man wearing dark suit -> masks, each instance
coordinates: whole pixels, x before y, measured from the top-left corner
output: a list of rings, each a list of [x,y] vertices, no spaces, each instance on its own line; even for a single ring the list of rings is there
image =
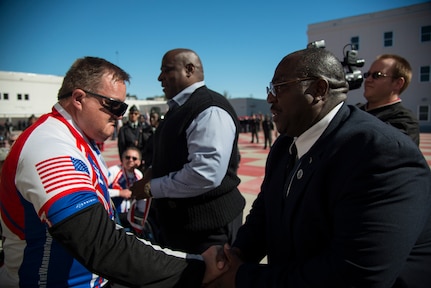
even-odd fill
[[[143,125],[139,120],[140,113],[135,104],[129,109],[128,120],[119,130],[118,143],[119,159],[122,159],[125,150],[130,147],[136,147],[142,152],[145,146],[147,140],[150,134],[150,128]]]
[[[261,190],[244,225],[240,229],[232,248],[225,246],[226,264],[231,268],[219,281],[223,287],[431,287],[431,176],[430,169],[417,146],[409,137],[371,115],[345,103],[348,86],[345,80],[342,66],[333,54],[322,48],[310,48],[287,55],[278,65],[268,91],[267,100],[270,104],[277,130],[282,134],[275,142],[268,157],[265,176]],[[267,266],[258,264],[267,255]]]
[[[166,247],[191,253],[201,253],[214,244],[232,243],[239,227],[242,223],[242,216],[245,200],[237,188],[240,182],[237,172],[239,158],[238,141],[239,125],[237,115],[227,99],[218,93],[207,88],[204,82],[203,66],[199,57],[194,51],[187,49],[174,49],[166,53],[162,59],[161,72],[158,78],[163,87],[170,109],[154,134],[154,145],[152,167],[147,170],[142,181],[137,181],[131,189],[139,199],[139,193],[144,193],[146,197],[152,196],[159,227],[159,243]]]

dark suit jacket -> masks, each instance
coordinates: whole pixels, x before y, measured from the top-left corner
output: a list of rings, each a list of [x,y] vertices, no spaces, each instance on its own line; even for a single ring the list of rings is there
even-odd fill
[[[420,134],[419,123],[412,111],[404,107],[401,102],[400,102],[366,111],[375,116],[384,122],[388,124],[393,126],[412,138],[412,139],[419,147],[420,138]],[[365,103],[364,105],[358,106],[364,111],[366,107]]]
[[[289,159],[287,150],[293,139],[286,136],[279,136],[268,157],[265,177],[261,190],[244,225],[240,230],[234,245],[241,249],[246,260],[250,262],[241,266],[237,274],[237,287],[431,287],[431,176],[430,169],[417,146],[404,134],[354,106],[343,105],[324,133],[305,155],[297,163],[289,195],[285,196],[285,168]],[[267,254],[269,265],[263,266],[256,265]]]

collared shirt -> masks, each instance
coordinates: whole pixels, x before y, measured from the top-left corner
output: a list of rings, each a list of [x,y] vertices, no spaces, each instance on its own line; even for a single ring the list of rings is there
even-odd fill
[[[236,134],[236,125],[228,112],[219,107],[211,106],[199,114],[191,123],[186,132],[188,151],[188,158],[189,162],[185,164],[181,170],[173,172],[166,176],[152,179],[151,184],[152,195],[156,198],[161,198],[165,197],[174,198],[182,198],[198,196],[207,192],[220,185],[222,180],[226,174]],[[204,80],[193,84],[182,91],[168,102],[169,107],[171,107],[173,100],[180,106],[184,104],[195,90],[205,85]]]
[[[309,151],[309,150],[323,133],[344,103],[344,101],[335,107],[324,117],[318,122],[298,137],[295,142],[298,152],[298,159],[300,159],[303,155]]]
[[[289,153],[293,154],[292,153],[293,146],[296,146],[297,154],[297,158],[301,162],[301,157],[309,151],[309,150],[315,143],[323,133],[337,113],[342,106],[344,102],[342,102],[335,107],[324,117],[318,122],[311,127],[300,135],[299,137],[295,137],[293,142],[289,148]],[[286,190],[286,198],[290,191],[292,181],[295,177],[289,177]],[[298,170],[300,166],[295,166],[294,175]]]
[[[138,121],[134,122],[129,121],[131,122],[129,122],[130,127],[135,128],[137,128],[139,123]]]
[[[170,108],[170,109],[174,106],[176,105],[181,106],[187,101],[192,93],[197,89],[205,85],[205,83],[204,81],[200,81],[193,84],[183,90],[171,99],[167,103]],[[177,103],[175,104],[171,103],[173,102]]]

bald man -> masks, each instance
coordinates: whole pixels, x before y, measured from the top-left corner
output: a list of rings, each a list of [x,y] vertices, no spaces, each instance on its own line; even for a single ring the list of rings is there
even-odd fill
[[[237,115],[225,97],[205,87],[203,66],[198,55],[190,49],[174,49],[166,53],[162,59],[161,72],[158,78],[162,86],[170,108],[154,135],[154,150],[152,167],[145,175],[143,180],[136,183],[132,190],[138,197],[153,197],[159,226],[160,244],[170,248],[190,252],[201,253],[214,244],[232,243],[238,229],[242,223],[242,214],[246,201],[237,188],[240,182],[236,172],[239,160],[238,140],[239,126]]]

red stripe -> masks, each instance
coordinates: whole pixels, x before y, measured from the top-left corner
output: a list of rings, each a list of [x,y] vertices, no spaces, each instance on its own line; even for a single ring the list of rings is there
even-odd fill
[[[1,214],[3,224],[7,226],[9,230],[21,239],[25,239],[24,231],[25,227],[24,210],[19,194],[15,185],[15,177],[6,177],[6,173],[3,173],[0,185],[0,203],[7,203],[7,207],[2,205]],[[49,115],[48,113],[40,117],[37,121],[21,133],[19,137],[15,142],[6,160],[3,165],[3,171],[8,171],[8,175],[16,175],[17,166],[18,160],[24,144],[27,140],[32,132],[40,125],[45,122]],[[10,222],[11,218],[15,222]]]

